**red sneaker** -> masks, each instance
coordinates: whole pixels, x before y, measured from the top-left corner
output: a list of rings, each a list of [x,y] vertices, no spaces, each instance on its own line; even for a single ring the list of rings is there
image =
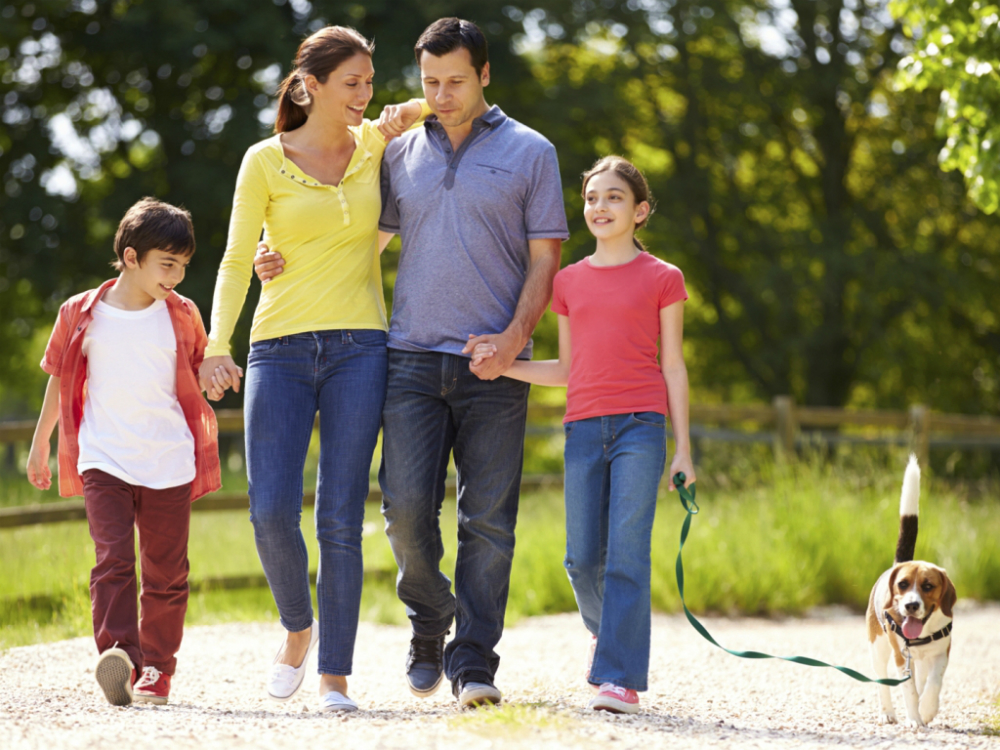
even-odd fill
[[[617,686],[611,683],[603,683],[597,696],[590,702],[589,707],[595,710],[602,710],[614,713],[622,713],[633,714],[639,712],[639,700],[637,691]]]
[[[134,685],[134,698],[136,702],[142,702],[158,704],[167,704],[169,695],[171,676],[161,672],[154,667],[148,666],[143,669],[141,677]]]
[[[127,653],[121,649],[113,647],[101,653],[95,668],[95,677],[110,704],[117,706],[129,706],[133,701],[133,683],[136,677],[136,671]]]

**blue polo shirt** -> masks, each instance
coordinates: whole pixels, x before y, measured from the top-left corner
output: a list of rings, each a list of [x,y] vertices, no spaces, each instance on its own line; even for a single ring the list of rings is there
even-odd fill
[[[542,135],[505,115],[496,105],[473,121],[472,132],[455,152],[441,123],[432,115],[421,129],[412,130],[388,144],[381,167],[382,207],[380,230],[401,234],[402,247],[397,274],[388,346],[396,349],[460,354],[470,334],[501,333],[513,318],[530,262],[529,239],[569,238],[555,148]],[[531,358],[531,340],[518,357]]]

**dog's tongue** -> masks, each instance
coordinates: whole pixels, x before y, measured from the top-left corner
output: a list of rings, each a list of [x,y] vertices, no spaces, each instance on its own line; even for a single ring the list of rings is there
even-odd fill
[[[903,635],[908,639],[914,639],[919,638],[923,628],[923,624],[921,620],[912,616],[908,616],[903,620],[902,627]]]

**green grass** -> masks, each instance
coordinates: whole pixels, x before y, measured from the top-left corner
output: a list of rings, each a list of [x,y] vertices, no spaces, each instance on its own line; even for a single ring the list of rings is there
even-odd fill
[[[896,540],[902,464],[890,469],[805,461],[788,467],[762,465],[754,472],[741,470],[735,459],[728,474],[702,469],[699,484],[700,513],[694,519],[684,558],[688,606],[695,612],[798,614],[820,604],[845,604],[862,612],[873,581],[891,564]],[[0,530],[0,648],[91,633],[87,581],[95,557],[84,521]],[[995,486],[970,488],[924,478],[917,556],[947,567],[962,599],[1000,600],[1000,509]],[[562,565],[565,540],[561,492],[544,492],[522,496],[507,618],[509,624],[525,616],[574,610],[576,605]],[[246,511],[241,511],[193,514],[190,548],[192,579],[261,572]],[[384,575],[366,579],[361,617],[379,622],[404,623],[406,618],[393,590],[394,563],[376,506],[367,507],[364,540],[365,569],[382,569]],[[671,613],[681,610],[673,573],[680,528],[684,514],[675,494],[662,493],[653,534],[652,591],[654,609]],[[268,589],[205,591],[192,594],[187,622],[192,625],[232,620],[273,620],[277,617]],[[454,501],[447,501],[440,518],[447,551],[441,569],[454,570],[456,530]],[[311,512],[305,512],[301,523],[314,567],[316,550]],[[738,485],[732,476],[746,477]]]

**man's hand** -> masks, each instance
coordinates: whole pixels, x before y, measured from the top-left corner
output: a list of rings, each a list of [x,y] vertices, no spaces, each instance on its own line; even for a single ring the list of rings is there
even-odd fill
[[[204,358],[199,370],[199,384],[210,400],[217,401],[221,399],[227,387],[232,387],[235,393],[240,391],[240,380],[243,375],[242,369],[238,367],[229,354]]]
[[[376,126],[387,142],[401,135],[413,125],[419,118],[421,111],[420,105],[413,101],[402,104],[388,105],[383,109]]]
[[[262,284],[266,283],[274,277],[282,273],[285,261],[280,253],[276,252],[271,252],[268,247],[264,242],[259,242],[254,261],[254,268],[255,272]]]
[[[47,490],[51,487],[51,481],[52,475],[48,465],[50,446],[48,439],[38,442],[33,441],[30,450],[27,463],[27,474],[29,482],[38,489]]]
[[[511,365],[524,347],[524,343],[517,340],[513,334],[506,332],[498,334],[490,334],[477,336],[470,334],[469,340],[462,351],[466,354],[472,353],[479,345],[488,344],[493,346],[495,353],[491,356],[480,360],[478,364],[470,361],[470,370],[478,377],[483,380],[493,380],[502,375]]]

